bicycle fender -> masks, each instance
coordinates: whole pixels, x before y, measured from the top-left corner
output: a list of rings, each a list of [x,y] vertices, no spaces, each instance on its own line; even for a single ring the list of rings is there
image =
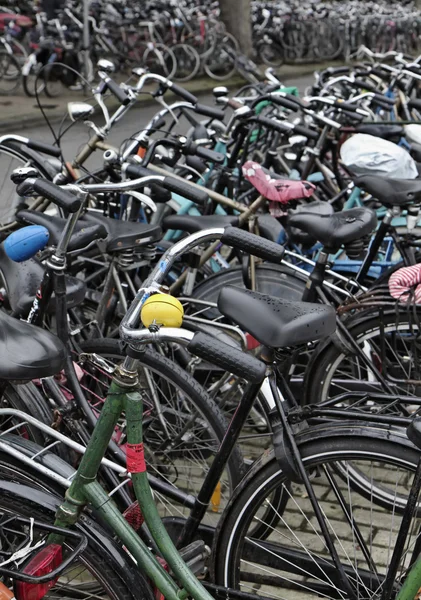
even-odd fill
[[[102,554],[107,553],[114,563],[114,568],[121,580],[128,584],[134,596],[140,600],[151,597],[152,592],[149,589],[149,584],[146,578],[138,569],[137,566],[127,553],[126,553],[117,545],[112,537],[102,526],[91,519],[88,515],[82,514],[76,528],[82,530],[83,534],[87,537],[89,544],[95,548],[97,552]],[[54,514],[62,501],[62,499],[50,493],[27,486],[12,482],[0,480],[0,495],[9,492],[27,502],[29,497],[31,502],[38,505],[45,511]],[[144,595],[142,590],[149,590],[149,592]]]

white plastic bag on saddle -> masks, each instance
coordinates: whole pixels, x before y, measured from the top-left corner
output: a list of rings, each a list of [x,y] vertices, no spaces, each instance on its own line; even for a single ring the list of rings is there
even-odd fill
[[[414,179],[418,177],[418,173],[415,162],[408,152],[403,148],[389,141],[373,136],[366,134],[355,134],[343,143],[340,150],[340,155],[343,163],[350,171],[356,175],[372,175],[390,177],[400,179]]]
[[[404,130],[406,139],[411,143],[421,144],[421,124],[407,124],[409,125],[404,125]]]

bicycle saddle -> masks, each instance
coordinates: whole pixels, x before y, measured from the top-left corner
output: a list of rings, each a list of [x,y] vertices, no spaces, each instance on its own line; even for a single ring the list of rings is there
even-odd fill
[[[63,370],[66,354],[66,350],[59,338],[44,330],[0,312],[0,379],[9,380],[27,381],[32,379],[52,376]]]
[[[317,200],[307,204],[300,205],[293,211],[289,211],[289,215],[290,219],[294,215],[304,213],[310,213],[316,215],[320,215],[329,216],[335,213],[331,204],[327,202]],[[292,242],[303,244],[307,246],[313,246],[317,241],[314,237],[297,228],[288,226],[288,232]]]
[[[243,164],[242,171],[244,176],[259,193],[268,200],[285,204],[291,201],[309,197],[314,193],[315,186],[307,181],[294,180],[283,178],[263,167],[258,163],[254,161],[248,161]]]
[[[249,333],[262,344],[271,348],[285,348],[307,343],[326,337],[334,332],[336,328],[336,314],[333,307],[314,303],[292,302],[279,298],[227,285],[219,294],[218,305],[220,312]]]
[[[15,316],[22,317],[27,317],[40,284],[44,275],[45,269],[41,263],[35,259],[30,259],[24,262],[18,263],[10,259],[5,252],[3,244],[0,244],[0,273],[5,285],[7,298],[10,306]],[[66,276],[66,299],[69,309],[83,302],[86,292],[86,284],[81,280],[74,277]],[[48,311],[52,313],[55,309],[55,301],[53,297],[48,306]]]
[[[147,245],[161,239],[162,235],[161,227],[157,225],[148,224],[109,218],[94,212],[87,212],[82,218],[81,223],[101,224],[107,232],[106,240],[107,244],[106,248],[107,252],[115,252]]]
[[[354,179],[354,184],[370,194],[380,202],[386,206],[404,206],[412,204],[417,204],[421,203],[421,180],[417,179],[398,179],[368,175],[364,175]]]
[[[356,125],[355,131],[358,133],[362,133],[367,134],[384,139],[389,140],[394,140],[399,141],[400,137],[404,136],[404,130],[402,126],[398,125],[389,125],[363,124]]]
[[[218,215],[199,216],[181,215],[171,215],[164,218],[163,223],[163,228],[166,230],[178,230],[193,233],[211,228],[224,228],[228,226],[238,226],[238,217],[234,216]]]
[[[63,218],[52,216],[40,212],[28,210],[21,210],[17,212],[16,216],[19,221],[26,224],[42,225],[48,229],[50,235],[49,244],[56,246],[60,238],[66,222]],[[97,239],[102,239],[107,237],[107,231],[101,224],[89,224],[79,221],[76,225],[68,247],[68,251],[73,251],[78,250],[87,246],[93,241]]]
[[[331,252],[336,252],[343,246],[365,237],[373,232],[377,224],[377,218],[375,213],[371,209],[365,208],[356,208],[328,215],[318,215],[310,212],[301,212],[289,217],[288,221],[289,227],[295,227],[309,234],[314,238],[321,243]]]

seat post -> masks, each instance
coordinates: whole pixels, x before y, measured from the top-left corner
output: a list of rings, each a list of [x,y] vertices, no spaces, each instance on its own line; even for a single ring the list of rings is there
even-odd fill
[[[364,279],[366,276],[373,261],[374,261],[378,251],[388,231],[394,216],[393,211],[388,209],[380,225],[365,257],[356,278],[357,283],[363,283]]]
[[[325,275],[328,264],[329,253],[326,247],[323,247],[318,256],[315,266],[308,279],[302,298],[302,302],[317,302],[317,288],[322,286],[325,278]]]

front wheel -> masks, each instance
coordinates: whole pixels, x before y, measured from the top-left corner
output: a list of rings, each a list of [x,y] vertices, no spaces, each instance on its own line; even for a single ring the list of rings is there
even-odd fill
[[[316,428],[297,437],[301,456],[338,555],[348,585],[359,600],[379,597],[405,509],[407,497],[419,459],[419,452],[405,439],[399,440],[399,432],[376,427],[334,424]],[[285,597],[285,590],[292,591],[295,597],[319,597],[337,599],[347,596],[343,580],[330,554],[312,505],[303,485],[289,481],[272,454],[254,465],[236,491],[222,519],[214,551],[216,584],[267,598]],[[411,546],[416,540],[418,528],[414,527],[407,543],[409,551],[402,559],[397,584],[404,578],[411,554]],[[364,483],[371,483],[369,488],[355,485],[355,470],[364,473]]]
[[[21,68],[17,59],[12,55],[7,52],[3,51],[0,54],[0,95],[9,95],[14,93],[20,85],[20,80]]]

